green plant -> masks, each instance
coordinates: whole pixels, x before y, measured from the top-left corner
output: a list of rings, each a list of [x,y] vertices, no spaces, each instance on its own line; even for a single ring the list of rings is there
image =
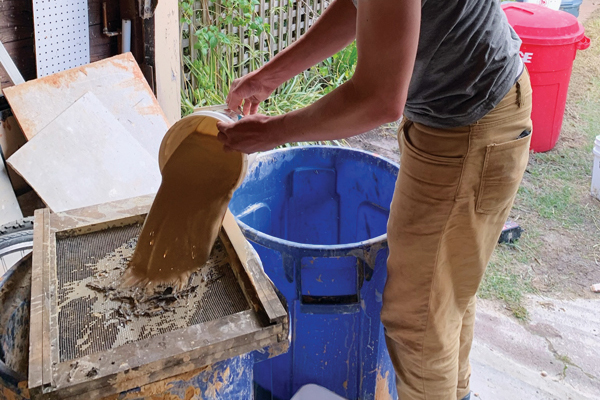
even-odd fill
[[[202,2],[200,8],[195,8],[196,0],[180,0],[180,7],[182,30],[182,38],[189,40],[190,46],[183,52],[184,71],[185,77],[182,92],[182,111],[185,116],[198,107],[225,103],[230,84],[234,79],[243,74],[257,69],[270,59],[272,46],[280,39],[271,34],[270,25],[260,15],[258,8],[259,0],[222,0],[210,3],[206,0]],[[261,112],[270,115],[285,113],[311,104],[349,79],[354,72],[357,59],[356,43],[352,43],[348,47],[314,67],[286,82],[261,106]],[[284,18],[296,4],[289,1],[266,11],[265,18],[270,18],[277,29],[284,29],[289,21]],[[345,143],[334,141],[333,144]]]
[[[184,70],[186,77],[182,91],[182,105],[184,114],[188,114],[196,107],[224,103],[229,86],[236,76],[236,70],[245,66],[252,69],[257,68],[260,54],[253,54],[253,57],[245,58],[243,54],[252,53],[252,48],[233,33],[233,27],[239,31],[243,29],[250,38],[269,32],[269,26],[254,11],[258,4],[258,0],[222,0],[218,2],[210,3],[206,0],[201,3],[201,8],[195,9],[195,0],[180,0],[181,25],[188,28],[183,31],[182,38],[189,40],[189,46],[183,54]],[[235,56],[242,61],[234,65]]]

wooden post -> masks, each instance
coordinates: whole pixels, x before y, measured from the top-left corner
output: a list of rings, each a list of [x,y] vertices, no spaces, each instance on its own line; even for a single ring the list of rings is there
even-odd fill
[[[159,1],[154,17],[155,39],[155,60],[156,93],[158,101],[166,116],[169,123],[173,124],[181,118],[181,73],[180,36],[178,1],[170,0],[172,1]]]

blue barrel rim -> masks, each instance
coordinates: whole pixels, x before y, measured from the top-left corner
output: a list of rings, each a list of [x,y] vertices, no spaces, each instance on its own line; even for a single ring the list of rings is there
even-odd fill
[[[234,213],[234,217],[246,238],[256,243],[279,251],[283,253],[306,256],[325,257],[348,256],[350,252],[355,251],[359,248],[366,249],[376,246],[387,246],[387,232],[383,234],[367,240],[342,244],[328,245],[305,244],[284,239],[279,238],[265,233],[251,227],[242,221]],[[283,152],[309,150],[325,150],[346,151],[350,152],[361,153],[369,157],[384,161],[394,169],[397,176],[400,165],[387,158],[365,150],[349,147],[326,145],[305,145],[276,149],[259,153],[253,163],[259,162],[260,158],[275,155]]]

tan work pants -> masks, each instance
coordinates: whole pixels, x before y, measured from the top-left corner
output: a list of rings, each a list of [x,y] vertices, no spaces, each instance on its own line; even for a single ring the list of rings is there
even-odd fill
[[[475,311],[475,296],[485,270],[511,208],[528,161],[530,136],[518,137],[525,131],[531,131],[531,87],[526,70],[508,94],[489,114],[471,126],[449,129],[436,129],[406,120],[400,128],[401,166],[392,203],[388,229],[389,251],[388,276],[383,297],[382,321],[386,329],[387,344],[396,372],[396,381],[400,400],[448,400],[461,399],[469,393],[470,366],[468,358],[472,342]]]

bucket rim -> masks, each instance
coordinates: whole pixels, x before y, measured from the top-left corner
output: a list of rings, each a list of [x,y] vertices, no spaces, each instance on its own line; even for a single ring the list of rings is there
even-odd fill
[[[249,226],[235,217],[236,221],[247,239],[251,241],[269,248],[277,250],[283,253],[300,253],[304,256],[320,256],[325,257],[346,256],[355,249],[367,249],[376,246],[380,246],[387,247],[387,232],[381,235],[363,241],[340,244],[327,245],[311,244],[307,244],[291,241],[273,236],[257,230]]]
[[[327,244],[306,244],[279,238],[275,236],[267,234],[251,227],[242,221],[234,213],[234,217],[247,239],[259,244],[279,251],[283,253],[300,253],[304,256],[325,256],[329,257],[344,256],[356,249],[366,249],[376,246],[387,247],[387,228],[384,234],[362,241],[339,244],[325,245]],[[258,162],[263,157],[267,157],[276,154],[293,151],[316,150],[326,150],[330,149],[338,151],[344,151],[357,153],[361,153],[370,157],[384,161],[396,172],[401,168],[399,164],[387,158],[375,153],[365,150],[347,147],[328,145],[304,145],[298,146],[275,149],[258,154],[254,162]]]
[[[331,145],[303,145],[299,146],[295,146],[275,149],[263,152],[257,153],[252,153],[257,155],[254,157],[255,162],[260,160],[260,158],[266,156],[274,154],[292,151],[306,150],[317,149],[332,149],[338,151],[346,151],[350,152],[361,153],[374,158],[380,159],[388,163],[392,166],[398,171],[400,167],[400,164],[388,158],[373,152],[361,149],[351,147]]]

